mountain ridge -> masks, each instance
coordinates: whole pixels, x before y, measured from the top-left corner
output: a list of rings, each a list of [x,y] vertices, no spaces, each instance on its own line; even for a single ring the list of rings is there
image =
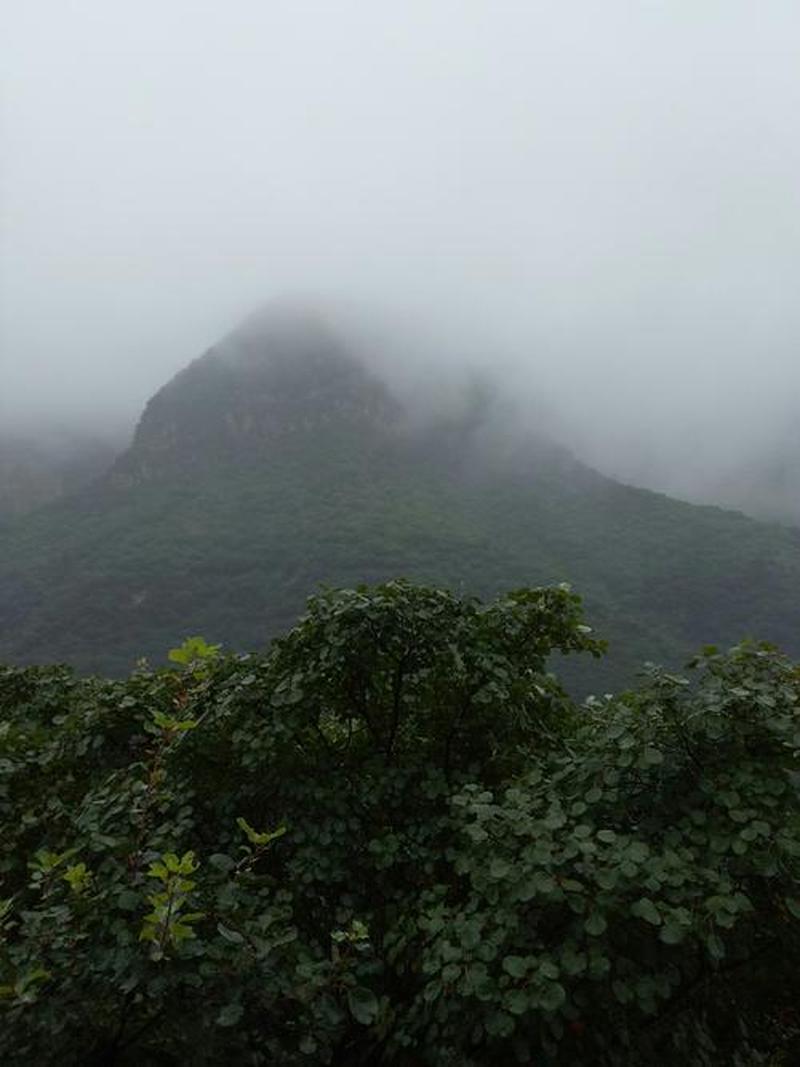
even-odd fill
[[[27,661],[62,659],[85,671],[124,672],[141,654],[157,659],[189,632],[236,648],[256,647],[292,623],[319,581],[346,586],[400,576],[489,595],[515,587],[568,581],[585,597],[589,622],[612,640],[612,656],[578,681],[589,688],[623,685],[643,659],[661,659],[675,666],[700,643],[729,644],[748,634],[775,641],[794,652],[800,632],[800,532],[765,524],[710,506],[700,507],[612,481],[534,433],[513,437],[492,423],[492,399],[473,389],[444,417],[413,428],[401,403],[329,327],[303,319],[290,329],[284,316],[280,328],[270,318],[242,327],[178,374],[149,401],[130,447],[100,482],[0,531],[0,658]]]

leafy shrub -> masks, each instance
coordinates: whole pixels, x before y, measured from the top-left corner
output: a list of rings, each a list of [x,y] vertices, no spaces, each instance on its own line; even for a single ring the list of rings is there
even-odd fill
[[[770,647],[754,645],[699,656],[695,683],[650,667],[640,690],[575,707],[546,668],[550,652],[602,651],[580,619],[579,600],[566,588],[518,591],[489,604],[394,581],[372,589],[322,592],[295,629],[260,656],[230,656],[194,637],[171,655],[175,670],[138,669],[127,681],[76,679],[66,668],[0,668],[0,956],[0,1056],[8,1063],[152,1064],[219,1063],[458,1065],[520,1064],[789,1063],[800,1051],[796,976],[800,962],[800,812],[798,670]]]

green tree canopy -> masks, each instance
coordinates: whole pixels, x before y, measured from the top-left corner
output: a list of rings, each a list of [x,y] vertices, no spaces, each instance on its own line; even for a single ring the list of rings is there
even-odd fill
[[[173,670],[140,669],[124,682],[77,678],[64,668],[0,668],[0,1057],[7,1063],[188,1064],[242,1063],[414,1065],[788,1063],[800,1052],[796,977],[800,963],[800,673],[773,648],[748,643],[724,654],[709,648],[696,660],[693,682],[649,667],[639,690],[574,705],[547,668],[552,651],[600,653],[602,646],[581,622],[579,601],[567,588],[519,590],[490,604],[396,581],[375,588],[322,592],[296,627],[261,656],[230,656],[194,637],[172,655]]]

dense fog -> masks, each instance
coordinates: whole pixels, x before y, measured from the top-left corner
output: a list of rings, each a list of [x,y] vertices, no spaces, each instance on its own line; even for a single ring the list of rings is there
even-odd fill
[[[27,0],[4,14],[0,430],[22,434],[49,426],[123,436],[153,390],[264,302],[288,297],[332,307],[406,379],[416,367],[418,391],[462,366],[490,368],[515,398],[515,408],[606,472],[674,494],[743,506],[770,485],[785,496],[797,484],[800,377],[800,145],[800,9],[790,0],[548,2],[301,0],[141,0],[137,4]]]

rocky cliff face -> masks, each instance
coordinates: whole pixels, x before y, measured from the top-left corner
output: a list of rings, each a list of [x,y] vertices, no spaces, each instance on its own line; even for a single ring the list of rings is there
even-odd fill
[[[211,464],[264,462],[300,434],[306,442],[313,435],[340,429],[363,436],[365,448],[371,440],[386,434],[400,417],[400,406],[383,384],[374,377],[320,318],[307,311],[270,310],[247,321],[218,345],[184,369],[150,400],[138,425],[131,448],[117,463],[112,476],[118,482],[154,479],[162,473],[188,472]]]

